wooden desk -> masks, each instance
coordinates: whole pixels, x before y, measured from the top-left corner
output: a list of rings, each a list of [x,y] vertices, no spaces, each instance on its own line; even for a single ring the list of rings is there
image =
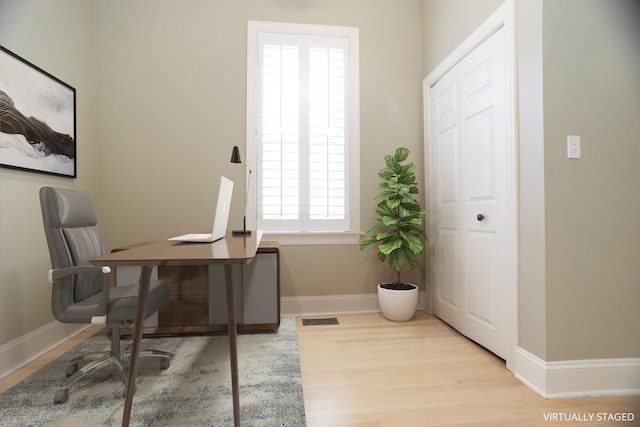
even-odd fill
[[[240,418],[237,349],[237,325],[235,309],[233,273],[232,264],[248,264],[255,256],[263,231],[254,231],[251,236],[234,237],[228,232],[225,238],[213,243],[177,243],[168,241],[135,247],[124,251],[115,252],[91,259],[94,265],[119,266],[141,266],[142,270],[140,278],[139,295],[136,319],[145,319],[145,311],[152,270],[154,266],[202,265],[224,264],[228,320],[229,341],[234,417],[234,426],[240,427]],[[129,426],[139,355],[144,321],[136,321],[135,323],[124,408],[122,426]]]
[[[152,277],[167,282],[170,287],[169,300],[157,311],[157,316],[148,317],[143,330],[143,341],[145,336],[163,336],[199,333],[226,332],[228,328],[223,265],[196,265],[160,266],[154,270]],[[237,328],[239,334],[245,332],[276,331],[280,326],[279,244],[262,239],[254,260],[249,264],[233,265],[234,276]],[[113,285],[134,283],[140,277],[140,266],[112,268]],[[122,328],[120,332],[121,338],[133,335],[133,330]],[[124,248],[117,248],[112,251],[131,249],[134,245]]]

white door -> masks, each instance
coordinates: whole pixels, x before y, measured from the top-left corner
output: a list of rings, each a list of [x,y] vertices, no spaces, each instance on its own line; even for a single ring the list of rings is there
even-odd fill
[[[504,263],[507,257],[507,149],[505,59],[505,37],[502,28],[479,45],[441,78],[431,89],[431,153],[433,209],[430,213],[432,224],[431,242],[434,253],[434,313],[462,333],[505,359],[508,345],[506,320],[508,275]]]

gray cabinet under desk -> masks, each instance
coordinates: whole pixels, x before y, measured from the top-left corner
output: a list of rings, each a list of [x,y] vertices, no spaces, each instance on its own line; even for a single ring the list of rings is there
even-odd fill
[[[154,276],[168,282],[170,286],[170,295],[166,304],[145,322],[144,335],[167,335],[222,332],[227,330],[227,315],[224,276],[224,269],[222,265],[206,266],[161,266],[154,270]],[[260,246],[255,257],[249,264],[233,266],[237,323],[238,331],[249,332],[278,330],[280,323],[280,294],[279,249],[277,243],[263,242]],[[137,281],[140,269],[136,267],[121,267],[116,270],[116,283],[131,283]],[[122,330],[121,334],[130,335],[130,330]]]

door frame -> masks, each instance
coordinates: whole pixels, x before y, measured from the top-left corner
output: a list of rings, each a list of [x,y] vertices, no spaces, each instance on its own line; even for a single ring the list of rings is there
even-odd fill
[[[431,88],[449,71],[480,44],[500,29],[505,31],[505,45],[506,110],[507,174],[506,215],[507,219],[506,234],[508,259],[504,262],[507,280],[507,291],[504,300],[508,305],[506,312],[507,341],[506,366],[512,373],[515,369],[515,360],[518,343],[518,180],[518,146],[517,139],[516,88],[515,15],[514,0],[507,0],[440,64],[423,80],[424,136],[427,145],[425,149],[425,164],[428,169],[425,174],[428,204],[429,211],[433,213],[435,204],[429,194],[435,194],[433,186],[434,181],[432,160],[431,115]],[[427,282],[431,285],[427,295],[427,310],[433,312],[435,274],[435,250],[427,250]],[[426,224],[428,234],[434,232],[433,223],[430,219]]]

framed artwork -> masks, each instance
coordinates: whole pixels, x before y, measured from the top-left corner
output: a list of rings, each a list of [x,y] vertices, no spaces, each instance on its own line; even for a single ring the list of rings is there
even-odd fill
[[[76,178],[76,93],[74,88],[15,54],[0,45],[0,166]]]

